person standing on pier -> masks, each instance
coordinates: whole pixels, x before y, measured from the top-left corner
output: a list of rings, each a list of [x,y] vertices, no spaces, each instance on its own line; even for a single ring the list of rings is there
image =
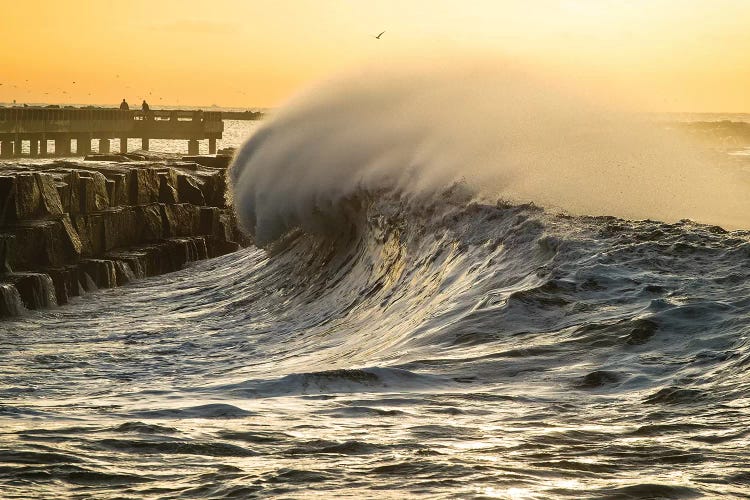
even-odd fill
[[[149,119],[150,109],[149,105],[148,104],[144,99],[142,103],[142,112],[144,116],[144,119]]]
[[[120,110],[129,110],[129,106],[125,99],[123,99],[120,105]]]

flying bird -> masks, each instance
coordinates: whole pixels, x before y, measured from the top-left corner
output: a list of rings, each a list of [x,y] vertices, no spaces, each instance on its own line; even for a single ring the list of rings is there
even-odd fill
[[[381,36],[386,32],[384,31],[379,34],[380,35],[374,36],[374,38],[379,39],[381,39]]]

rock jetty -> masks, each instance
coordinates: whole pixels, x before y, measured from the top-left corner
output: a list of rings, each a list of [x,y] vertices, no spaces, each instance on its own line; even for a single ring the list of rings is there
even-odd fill
[[[229,253],[247,243],[237,229],[234,214],[226,198],[226,173],[229,157],[186,157],[182,159],[149,159],[136,155],[92,155],[81,161],[57,161],[40,164],[0,164],[0,318],[22,314],[25,310],[64,305],[73,297],[98,289],[120,286],[133,280],[180,270],[188,263]]]

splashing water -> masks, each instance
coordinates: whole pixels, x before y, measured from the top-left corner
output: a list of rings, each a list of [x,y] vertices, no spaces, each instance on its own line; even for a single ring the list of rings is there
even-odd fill
[[[319,231],[339,224],[323,222],[343,200],[360,191],[394,190],[412,196],[430,196],[459,181],[484,200],[500,198],[517,203],[529,202],[574,213],[676,221],[683,218],[735,228],[747,226],[750,209],[746,185],[722,165],[723,159],[697,149],[678,135],[607,104],[601,94],[573,88],[568,84],[553,85],[527,71],[461,65],[450,71],[419,70],[374,72],[333,80],[295,98],[248,141],[237,154],[231,171],[235,201],[242,225],[263,245],[296,227]]]

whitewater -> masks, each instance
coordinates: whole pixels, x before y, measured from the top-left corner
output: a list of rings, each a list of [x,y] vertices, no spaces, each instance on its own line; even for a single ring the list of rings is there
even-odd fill
[[[237,153],[230,174],[236,213],[256,245],[170,274],[85,295],[69,306],[39,311],[0,324],[0,491],[2,498],[341,498],[641,498],[750,497],[750,475],[746,463],[750,409],[750,237],[741,169],[674,136],[563,86],[554,88],[527,74],[463,70],[459,79],[451,72],[344,77],[304,92],[259,127]]]

